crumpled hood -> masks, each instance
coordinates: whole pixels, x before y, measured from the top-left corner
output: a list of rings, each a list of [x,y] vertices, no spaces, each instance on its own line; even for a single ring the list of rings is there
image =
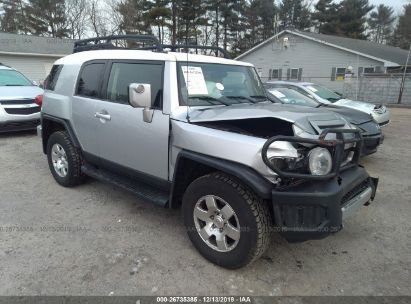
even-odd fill
[[[34,98],[39,95],[43,94],[44,91],[40,88],[36,86],[0,86],[0,102],[1,104],[1,100],[13,100]]]
[[[270,117],[280,119],[295,124],[300,128],[312,134],[319,133],[323,127],[342,127],[348,122],[338,114],[331,112],[321,108],[313,108],[289,105],[269,103],[259,103],[257,104],[243,104],[220,107],[205,108],[190,108],[189,114],[190,118],[190,122],[205,122],[231,120],[236,120],[258,118],[268,118]],[[173,117],[174,119],[185,120],[187,113],[181,113],[179,117]]]
[[[370,121],[374,121],[371,115],[364,112],[365,111],[360,111],[353,108],[344,107],[331,105],[325,105],[324,108],[325,109],[329,110],[342,116],[351,123],[356,125],[365,123]]]
[[[371,114],[375,108],[376,106],[375,104],[359,101],[355,101],[348,99],[341,99],[332,104],[334,104],[335,105],[347,107],[351,108]]]

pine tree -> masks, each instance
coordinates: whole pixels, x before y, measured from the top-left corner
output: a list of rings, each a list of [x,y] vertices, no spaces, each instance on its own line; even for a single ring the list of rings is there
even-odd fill
[[[145,0],[124,0],[119,3],[116,8],[117,12],[122,16],[122,20],[120,26],[120,30],[128,34],[134,33],[137,34],[152,34],[150,23],[149,13],[150,3]]]
[[[392,33],[392,26],[395,19],[394,12],[393,8],[382,4],[377,7],[377,10],[372,12],[368,21],[369,27],[371,31],[372,40],[378,43],[385,43],[390,37]]]
[[[177,42],[180,44],[198,44],[198,39],[199,33],[198,28],[203,22],[204,11],[204,7],[201,0],[191,0],[193,1],[185,0],[180,0],[178,4],[177,11]]]
[[[157,27],[157,34],[160,44],[164,42],[165,31],[163,30],[170,27],[170,21],[172,13],[169,6],[170,0],[156,0],[149,2],[149,8],[148,17],[151,25]]]
[[[29,29],[32,34],[46,36],[61,38],[68,36],[68,32],[66,28],[65,1],[63,0],[28,0],[27,11],[27,24]]]
[[[340,3],[341,7],[338,14],[339,16],[339,26],[337,30],[337,34],[347,37],[357,39],[365,39],[368,37],[365,33],[365,23],[367,20],[367,14],[374,8],[369,4],[368,0],[344,0]]]
[[[280,6],[280,10],[279,14],[280,14],[281,25],[283,29],[288,28],[304,29],[310,26],[311,22],[310,21],[310,15],[311,15],[307,6],[303,4],[303,0],[283,0]]]
[[[27,33],[28,31],[26,24],[26,19],[25,12],[26,4],[21,0],[1,0],[0,3],[2,7],[3,12],[1,20],[0,25],[1,30],[5,32],[16,33]]]
[[[395,29],[393,37],[390,42],[391,45],[397,46],[404,49],[409,49],[410,45],[411,37],[411,4],[408,4],[404,6],[404,10],[403,14],[399,16],[398,24],[397,25]]]
[[[333,0],[319,0],[315,6],[315,10],[312,15],[312,19],[318,29],[319,33],[326,34],[336,34],[339,25],[339,15],[338,17],[339,4],[333,3]]]

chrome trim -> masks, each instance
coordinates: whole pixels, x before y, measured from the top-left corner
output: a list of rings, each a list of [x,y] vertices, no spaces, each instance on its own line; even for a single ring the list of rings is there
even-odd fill
[[[343,220],[344,220],[350,216],[358,210],[365,204],[371,200],[372,195],[373,191],[372,187],[368,187],[368,188],[352,199],[345,204],[342,208],[342,216]]]

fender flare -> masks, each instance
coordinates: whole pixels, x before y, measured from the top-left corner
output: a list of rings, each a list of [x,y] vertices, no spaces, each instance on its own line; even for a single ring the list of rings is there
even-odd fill
[[[183,159],[187,159],[225,173],[229,174],[233,176],[250,188],[262,199],[270,199],[271,201],[273,185],[259,173],[254,169],[245,165],[227,160],[214,157],[186,150],[182,150],[177,157],[174,173],[172,187],[170,195],[170,207],[173,208],[173,196],[177,182],[178,177],[184,169],[181,164]]]
[[[74,130],[71,125],[67,120],[46,114],[42,114],[41,117],[42,132],[43,152],[46,153],[47,141],[44,135],[48,132],[46,126],[45,121],[51,121],[59,124],[62,125],[67,132],[72,142],[75,147],[81,149],[81,146],[74,131]]]

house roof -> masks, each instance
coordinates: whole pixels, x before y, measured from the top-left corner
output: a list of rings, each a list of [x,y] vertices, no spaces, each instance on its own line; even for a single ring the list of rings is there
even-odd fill
[[[246,55],[253,52],[257,49],[261,47],[282,35],[287,33],[292,34],[333,47],[340,49],[366,57],[383,62],[385,66],[401,66],[405,65],[408,53],[408,51],[395,47],[364,40],[355,39],[337,36],[320,34],[316,33],[295,31],[296,30],[285,30],[263,42],[239,56],[235,59],[240,59]]]
[[[54,57],[62,57],[72,53],[74,45],[74,40],[68,39],[63,39],[48,37],[43,37],[28,35],[12,34],[10,33],[0,32],[0,54],[21,55],[43,56]]]

